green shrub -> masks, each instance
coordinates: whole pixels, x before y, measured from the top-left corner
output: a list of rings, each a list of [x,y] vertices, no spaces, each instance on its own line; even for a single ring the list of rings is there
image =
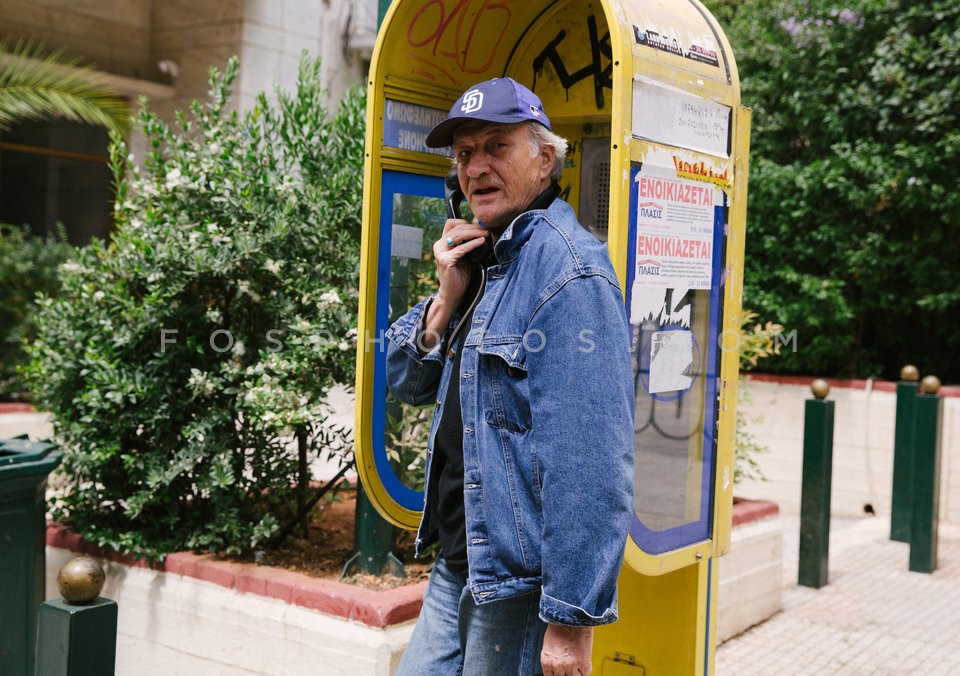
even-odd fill
[[[35,333],[33,319],[36,295],[43,294],[48,297],[57,296],[59,289],[57,270],[60,265],[73,257],[74,248],[68,244],[61,226],[55,236],[39,237],[31,235],[28,228],[0,224],[0,401],[26,401],[29,396],[18,369],[26,360],[22,344],[33,339]]]
[[[183,548],[240,552],[260,545],[295,515],[296,499],[309,480],[308,463],[322,453],[350,454],[346,431],[329,425],[325,395],[336,382],[352,382],[358,274],[365,100],[360,89],[347,94],[335,117],[325,112],[317,62],[303,57],[295,94],[277,92],[275,105],[261,92],[252,110],[241,115],[227,106],[238,68],[234,58],[223,73],[211,69],[211,101],[191,104],[190,114],[178,114],[178,129],[172,129],[142,105],[137,120],[147,136],[149,152],[141,171],[118,138],[110,152],[117,185],[116,230],[109,245],[95,242],[63,269],[63,299],[44,298],[28,375],[39,404],[54,414],[57,438],[66,450],[63,468],[65,487],[55,502],[55,516],[98,543],[152,558]]]

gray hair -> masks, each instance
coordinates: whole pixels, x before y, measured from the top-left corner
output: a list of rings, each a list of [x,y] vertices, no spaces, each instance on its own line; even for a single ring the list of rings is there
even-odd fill
[[[549,177],[554,181],[558,181],[562,171],[568,147],[568,141],[548,129],[544,125],[530,120],[527,124],[530,136],[532,151],[534,155],[538,154],[544,146],[552,146],[555,150],[555,157],[554,164]]]

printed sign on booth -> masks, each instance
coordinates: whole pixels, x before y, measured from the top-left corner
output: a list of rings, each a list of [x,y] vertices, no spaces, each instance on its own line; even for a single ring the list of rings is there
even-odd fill
[[[635,253],[636,257],[635,284],[641,286],[698,289],[709,289],[711,285],[714,235],[714,207],[721,202],[720,190],[710,183],[681,177],[676,173],[646,162],[636,177],[637,204]]]
[[[383,123],[384,142],[385,146],[399,149],[445,156],[450,155],[445,148],[430,148],[426,146],[425,140],[427,135],[432,128],[446,117],[446,111],[394,100],[386,99],[385,112]]]

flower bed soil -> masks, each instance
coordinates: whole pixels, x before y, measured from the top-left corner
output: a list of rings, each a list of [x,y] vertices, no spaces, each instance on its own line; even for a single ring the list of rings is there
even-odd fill
[[[341,578],[346,563],[354,553],[354,535],[356,496],[354,489],[339,489],[332,502],[321,500],[311,513],[308,537],[303,537],[300,533],[289,536],[279,548],[262,551],[242,557],[228,557],[233,561],[271,566],[298,572],[321,579],[339,580],[371,589],[387,589],[419,582],[427,578],[433,558],[415,559],[414,554],[414,533],[400,528],[393,553],[404,564],[406,578],[390,574],[378,575],[356,574]]]

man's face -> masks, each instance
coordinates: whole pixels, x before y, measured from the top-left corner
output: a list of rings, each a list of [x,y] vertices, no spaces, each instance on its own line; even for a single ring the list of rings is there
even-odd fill
[[[459,128],[454,134],[453,149],[462,190],[477,220],[496,233],[500,232],[549,185],[555,153],[553,146],[544,146],[540,152],[534,153],[530,133],[525,123],[513,124],[469,123]]]

